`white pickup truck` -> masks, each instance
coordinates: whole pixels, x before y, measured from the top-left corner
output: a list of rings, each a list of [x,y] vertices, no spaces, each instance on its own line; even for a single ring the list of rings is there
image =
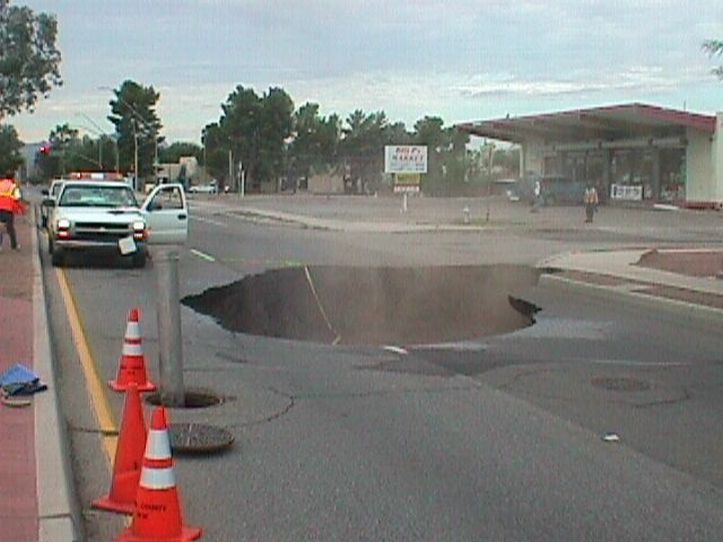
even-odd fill
[[[134,267],[145,267],[147,255],[147,244],[184,244],[188,233],[188,207],[185,193],[181,184],[168,184],[157,186],[139,206],[132,188],[126,182],[81,180],[77,181],[65,181],[57,197],[50,203],[47,222],[50,255],[54,266],[63,266],[67,253],[72,252],[116,254],[131,259]]]

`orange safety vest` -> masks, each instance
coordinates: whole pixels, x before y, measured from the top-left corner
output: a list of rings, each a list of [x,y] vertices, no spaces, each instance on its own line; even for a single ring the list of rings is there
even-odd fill
[[[14,214],[21,214],[25,212],[25,207],[21,199],[21,195],[20,190],[16,182],[12,179],[0,179],[0,211],[6,211],[11,212]]]

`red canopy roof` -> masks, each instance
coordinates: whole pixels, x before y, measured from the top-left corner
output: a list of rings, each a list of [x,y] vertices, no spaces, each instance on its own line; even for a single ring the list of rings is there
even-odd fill
[[[571,141],[598,139],[608,140],[630,137],[653,136],[659,137],[685,135],[685,128],[691,128],[709,133],[715,132],[716,116],[698,114],[637,103],[627,104],[550,113],[459,124],[457,128],[474,135],[510,141],[522,142],[530,138],[541,138],[546,140]]]

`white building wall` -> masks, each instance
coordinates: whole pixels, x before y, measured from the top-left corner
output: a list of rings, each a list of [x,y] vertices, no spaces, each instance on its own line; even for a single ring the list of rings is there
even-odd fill
[[[716,113],[716,126],[712,144],[712,152],[714,195],[714,199],[719,202],[723,202],[723,112]]]
[[[705,202],[717,200],[716,194],[717,190],[715,179],[713,152],[713,145],[711,141],[711,135],[705,132],[688,128],[687,133],[688,144],[686,150],[686,200]]]

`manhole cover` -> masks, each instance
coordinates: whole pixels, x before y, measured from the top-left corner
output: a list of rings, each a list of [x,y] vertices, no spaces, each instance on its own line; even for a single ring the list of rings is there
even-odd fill
[[[186,390],[184,397],[185,404],[182,408],[192,409],[199,408],[205,408],[218,405],[223,402],[223,398],[209,391],[203,390]],[[168,406],[163,399],[162,392],[156,392],[147,395],[144,401],[155,406]]]
[[[599,377],[592,379],[592,385],[609,391],[633,392],[649,390],[650,386],[647,382],[638,379],[626,377]]]
[[[169,428],[169,432],[172,450],[177,453],[196,454],[206,454],[221,451],[231,446],[234,441],[234,436],[227,430],[220,427],[210,425],[194,423],[172,423]]]

